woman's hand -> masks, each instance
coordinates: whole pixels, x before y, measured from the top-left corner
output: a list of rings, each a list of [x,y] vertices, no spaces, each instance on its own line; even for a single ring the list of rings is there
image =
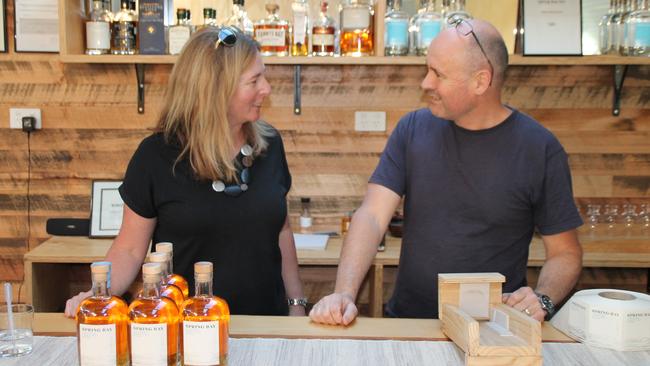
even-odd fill
[[[92,291],[85,292],[81,292],[77,295],[67,300],[65,310],[65,316],[70,318],[74,318],[80,303],[85,299],[92,295]]]

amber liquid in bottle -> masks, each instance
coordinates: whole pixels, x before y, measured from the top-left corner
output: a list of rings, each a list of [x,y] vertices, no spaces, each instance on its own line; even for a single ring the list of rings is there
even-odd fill
[[[160,265],[162,279],[160,291],[160,296],[169,298],[175,303],[178,309],[180,309],[185,299],[181,289],[175,285],[167,283],[170,276],[170,272],[168,268],[170,264],[170,254],[166,252],[153,252],[148,257],[149,262],[156,263]]]
[[[103,363],[115,357],[115,364],[119,366],[126,366],[130,365],[128,342],[128,308],[125,302],[120,298],[110,294],[110,262],[96,262],[91,267],[93,282],[93,295],[81,302],[76,315],[79,359],[82,366]],[[113,344],[115,348],[111,350],[109,346]]]
[[[131,359],[134,364],[139,362],[146,363],[154,363],[165,359],[168,366],[176,366],[179,358],[179,334],[180,318],[178,308],[172,300],[160,296],[161,271],[159,263],[148,263],[143,266],[143,294],[131,303],[129,307],[129,323],[131,346]],[[161,344],[160,339],[166,332],[166,336],[162,343],[166,345],[162,349],[156,346]]]
[[[341,51],[340,51],[342,55],[353,55],[351,56],[370,55],[373,53],[373,36],[371,30],[357,30],[353,31],[343,31],[341,34],[341,39],[340,43]]]
[[[165,283],[174,285],[179,288],[182,292],[185,299],[189,298],[189,286],[187,280],[180,275],[173,273],[173,244],[170,242],[162,242],[156,244],[156,252],[164,252],[169,254],[168,266],[169,274],[166,279]]]
[[[196,262],[195,267],[195,296],[185,301],[181,312],[182,322],[181,341],[185,366],[201,364],[222,365],[227,365],[228,357],[228,340],[230,315],[227,303],[222,299],[212,295],[212,262]]]

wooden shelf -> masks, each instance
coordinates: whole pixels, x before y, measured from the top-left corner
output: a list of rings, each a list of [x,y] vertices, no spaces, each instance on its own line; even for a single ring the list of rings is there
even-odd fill
[[[384,56],[352,57],[278,57],[270,56],[264,58],[264,62],[269,65],[425,65],[425,57],[411,56],[396,57]],[[571,57],[554,56],[550,57],[534,56],[510,55],[510,65],[632,65],[650,65],[650,57],[596,56],[579,56]],[[83,55],[60,55],[60,61],[64,63],[147,64],[173,64],[178,56],[168,55],[101,55],[97,56]]]

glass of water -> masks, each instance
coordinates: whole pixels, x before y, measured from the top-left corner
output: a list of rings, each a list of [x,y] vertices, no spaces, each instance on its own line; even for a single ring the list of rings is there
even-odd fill
[[[32,350],[33,344],[33,338],[32,327],[34,311],[32,305],[22,304],[12,304],[13,324],[10,324],[7,305],[0,305],[0,357],[11,357],[29,354]],[[9,329],[13,326],[13,329]]]

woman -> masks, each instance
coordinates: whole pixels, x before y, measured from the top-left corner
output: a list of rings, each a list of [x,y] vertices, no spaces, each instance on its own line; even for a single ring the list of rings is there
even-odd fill
[[[214,293],[227,301],[233,314],[277,315],[305,315],[304,306],[288,304],[288,299],[303,298],[292,231],[289,225],[286,198],[291,182],[282,141],[276,130],[259,120],[261,105],[270,92],[270,86],[264,75],[264,67],[257,42],[233,28],[205,29],[192,36],[173,68],[162,110],[155,133],[143,140],[131,160],[119,191],[125,204],[122,226],[106,257],[113,265],[112,289],[114,294],[122,294],[136,277],[151,242],[169,241],[174,243],[174,271],[188,279],[192,293],[194,288],[193,263],[197,261],[210,261],[214,263]],[[65,315],[73,316],[80,301],[92,293],[84,292],[68,300]]]

